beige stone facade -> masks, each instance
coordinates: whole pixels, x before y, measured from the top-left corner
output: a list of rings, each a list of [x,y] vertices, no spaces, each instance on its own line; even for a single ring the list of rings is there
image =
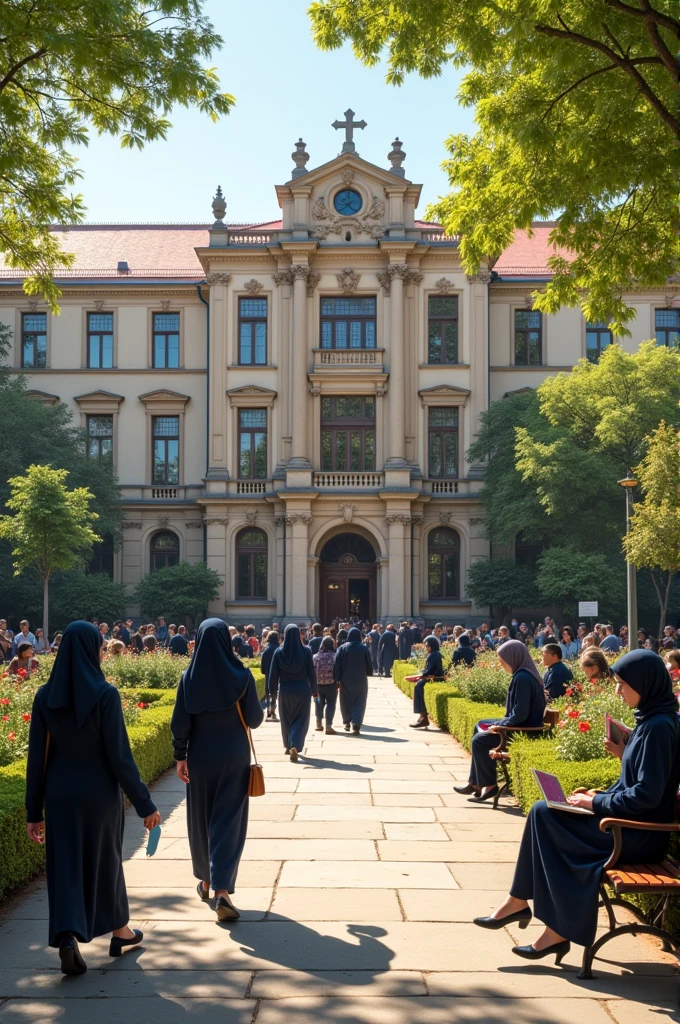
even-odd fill
[[[421,190],[394,167],[387,171],[347,152],[309,173],[300,159],[294,177],[276,190],[283,219],[266,225],[226,226],[218,200],[214,226],[123,226],[74,228],[64,235],[63,247],[78,254],[77,270],[64,273],[60,316],[52,316],[43,301],[28,300],[7,269],[0,280],[0,318],[13,328],[13,366],[29,374],[31,388],[42,402],[64,401],[91,434],[93,456],[111,457],[122,488],[126,518],[122,546],[113,556],[112,573],[131,587],[153,566],[178,559],[206,560],[224,582],[211,612],[236,622],[306,621],[354,612],[372,620],[478,621],[488,610],[475,608],[465,596],[466,570],[475,559],[488,556],[479,497],[484,467],[467,464],[465,455],[488,403],[514,390],[536,386],[549,373],[569,368],[586,353],[586,330],[580,310],[565,309],[541,322],[530,342],[536,365],[518,365],[516,311],[530,311],[529,295],[545,277],[545,229],[469,279],[460,268],[457,239],[444,237],[439,226],[415,220]],[[670,308],[661,290],[636,297],[637,315],[627,349],[654,335],[656,311]],[[439,337],[450,344],[449,361],[437,360]]]

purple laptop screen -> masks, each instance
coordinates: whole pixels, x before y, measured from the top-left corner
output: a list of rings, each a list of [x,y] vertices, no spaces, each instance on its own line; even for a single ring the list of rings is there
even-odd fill
[[[535,770],[536,777],[543,791],[546,800],[558,803],[566,803],[566,798],[560,783],[557,777],[551,774]]]

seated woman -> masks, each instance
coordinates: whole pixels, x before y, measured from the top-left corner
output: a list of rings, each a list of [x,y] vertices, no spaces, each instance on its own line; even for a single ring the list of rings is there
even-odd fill
[[[533,917],[527,901],[533,899],[533,914],[547,926],[533,945],[513,947],[513,952],[527,959],[539,959],[554,952],[557,964],[569,952],[571,940],[586,947],[595,941],[598,909],[598,890],[602,869],[613,851],[613,836],[599,830],[600,819],[608,817],[663,824],[675,821],[677,792],[680,781],[680,717],[669,674],[661,658],[653,652],[635,649],[622,657],[612,666],[617,680],[617,692],[635,712],[636,726],[627,744],[618,746],[605,739],[605,749],[622,760],[620,779],[604,793],[577,791],[566,799],[574,806],[594,811],[592,816],[581,816],[549,808],[542,800],[533,805],[526,823],[513,882],[508,897],[490,916],[474,919],[479,927],[500,928],[514,920],[523,928]],[[665,857],[669,834],[623,829],[622,863],[656,863]]]
[[[32,644],[26,641],[18,644],[16,651],[16,655],[11,661],[8,667],[8,671],[10,675],[15,675],[22,671],[24,672],[26,678],[30,678],[33,671],[39,667],[38,661],[34,656],[34,648]]]
[[[424,642],[428,650],[428,656],[422,673],[419,680],[415,685],[413,701],[414,712],[420,715],[417,722],[411,724],[411,728],[429,728],[429,719],[425,705],[424,692],[426,681],[444,677],[444,671],[439,641],[434,635],[430,635],[425,638]]]
[[[494,731],[494,726],[535,727],[542,725],[546,703],[543,680],[526,646],[520,640],[510,640],[503,644],[497,653],[502,669],[512,674],[506,704],[506,715],[503,719],[483,720],[476,725],[472,740],[472,760],[469,782],[466,786],[455,786],[455,791],[462,794],[474,794],[474,799],[483,800],[491,798],[497,793],[496,765],[489,755],[491,750],[499,745],[499,737]]]
[[[613,678],[613,673],[605,655],[600,648],[594,647],[588,647],[582,653],[580,659],[580,665],[589,682],[593,685],[599,687],[602,683],[610,682]]]
[[[454,667],[462,663],[469,667],[474,663],[476,656],[476,651],[472,648],[470,637],[467,632],[462,632],[458,638],[458,645],[453,655],[452,663]]]

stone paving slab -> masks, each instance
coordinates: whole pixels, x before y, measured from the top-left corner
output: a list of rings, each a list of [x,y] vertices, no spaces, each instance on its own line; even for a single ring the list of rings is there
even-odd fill
[[[359,863],[322,861],[316,862],[293,861],[284,863],[278,883],[279,887],[299,887],[374,888],[421,888],[454,889],[459,887],[445,864],[397,862],[378,862],[366,861]]]
[[[390,889],[363,889],[358,893],[355,888],[284,888],[279,886],[271,906],[269,918],[281,917],[306,921],[338,921],[360,923],[403,921],[403,916],[397,891]]]
[[[161,1021],[165,1024],[183,1024],[187,1021],[209,1023],[219,1018],[220,1024],[251,1024],[256,1004],[253,1000],[191,999],[157,997],[144,1005],[146,1019]],[[16,1021],[28,1024],[51,1024],[55,1021],[65,1021],[69,1024],[92,1024],[95,1012],[92,999],[70,999],[66,1008],[62,1000],[9,1000],[4,1006],[0,1006],[0,1020],[3,1024]],[[106,1024],[131,1024],[131,1008],[129,999],[113,998],[106,1003]]]
[[[323,805],[302,805],[297,808],[296,820],[304,821],[333,822],[347,821],[359,823],[363,821],[386,822],[408,822],[423,823],[435,821],[435,813],[430,807],[364,806],[357,807],[352,805],[327,806]]]

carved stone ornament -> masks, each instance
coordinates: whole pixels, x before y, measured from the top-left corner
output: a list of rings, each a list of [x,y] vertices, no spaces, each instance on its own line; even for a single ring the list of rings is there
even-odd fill
[[[342,176],[342,180],[345,185],[348,186],[352,184],[355,176],[352,170],[347,169],[343,172]]]
[[[262,283],[254,279],[252,279],[244,284],[244,289],[249,295],[253,296],[257,296],[263,288]]]
[[[534,301],[532,295],[525,295],[524,298],[524,304],[527,309],[532,309]]]
[[[95,300],[94,305],[95,309],[97,312],[101,312],[103,310],[104,306],[104,301],[102,300]]]
[[[36,299],[29,299],[28,304],[28,305],[32,312],[36,311],[38,307],[38,300]]]
[[[311,270],[307,277],[307,296],[309,297],[313,296],[314,291],[320,280],[321,275],[318,273]]]
[[[309,161],[310,156],[306,151],[306,143],[300,137],[295,145],[295,150],[291,155],[295,166],[290,177],[294,179],[308,173],[305,164]]]
[[[309,393],[315,398],[321,396],[321,390],[320,386],[316,385],[311,385],[309,388]]]
[[[286,521],[285,515],[281,515],[277,516],[274,516],[273,519],[274,524],[278,527],[283,526]]]
[[[413,525],[418,526],[422,524],[423,520],[423,515],[414,515],[411,517]]]
[[[671,295],[665,295],[664,300],[665,308],[672,308],[675,296]]]
[[[157,518],[157,523],[159,527],[163,528],[167,528],[169,524],[170,518],[168,515],[159,515]]]
[[[141,521],[125,521],[122,525],[122,530],[141,530],[143,525]]]
[[[327,208],[323,199],[318,197],[312,208],[312,215],[315,220],[323,221],[335,219],[332,213]]]
[[[364,221],[373,221],[382,220],[385,213],[385,206],[384,202],[374,196],[370,207],[364,217]]]
[[[409,525],[412,518],[410,514],[389,514],[385,516],[385,522],[388,526],[396,523],[400,523],[403,525]]]
[[[169,311],[171,303],[170,300],[162,300],[160,303],[161,308],[162,312],[166,313]]]
[[[448,295],[450,291],[454,288],[454,283],[444,277],[443,277],[436,281],[434,286],[437,292],[442,295]]]
[[[389,296],[392,276],[389,270],[385,270],[377,272],[376,276],[381,286],[382,286],[384,295]]]
[[[211,272],[206,275],[207,284],[212,285],[227,285],[231,277],[231,274],[226,272]]]
[[[226,214],[227,205],[220,186],[218,186],[215,196],[212,202],[212,211],[215,218],[215,222],[217,225],[221,225]]]
[[[391,164],[390,172],[400,177],[405,177],[405,172],[402,167],[406,154],[403,150],[403,143],[397,136],[392,144],[392,149],[388,154],[388,159]]]
[[[407,274],[404,277],[404,282],[407,284],[419,284],[423,279],[423,275],[421,272],[414,270],[408,270]]]
[[[372,239],[377,240],[383,237],[385,230],[382,222],[385,212],[385,203],[377,197],[373,197],[371,204],[366,213],[361,216],[341,217],[327,207],[323,199],[318,197],[312,208],[312,216],[315,222],[310,232],[310,237],[318,239],[325,239],[331,232],[340,234],[350,227],[354,227],[356,231],[367,233]]]
[[[283,271],[275,273],[273,276],[276,285],[279,286],[285,284],[292,285],[293,281],[293,278],[290,270],[287,269]]]
[[[360,275],[355,272],[352,268],[347,267],[340,273],[336,275],[339,286],[344,295],[349,295],[355,292],[360,280]]]
[[[469,520],[469,524],[472,525],[481,525],[485,523],[485,519],[482,517],[476,517],[474,518],[470,518]]]
[[[311,272],[311,268],[305,264],[293,264],[289,270],[292,280],[303,279],[306,281]]]
[[[309,526],[312,522],[312,518],[311,514],[305,513],[290,513],[286,515],[286,521],[290,526],[299,523]]]
[[[202,529],[203,525],[203,521],[200,519],[196,520],[189,520],[185,521],[184,526],[189,529]]]
[[[227,522],[227,517],[204,517],[203,522],[205,526],[209,526],[215,524],[221,524],[226,526]]]
[[[257,510],[245,512],[245,518],[248,526],[251,527],[255,526],[256,521],[258,517],[259,511]]]
[[[352,503],[344,503],[340,504],[339,508],[344,520],[347,523],[351,523],[353,518],[354,513],[357,509],[356,505]]]
[[[467,279],[470,284],[472,284],[478,281],[483,284],[489,284],[492,277],[492,272],[485,268],[480,268],[476,275],[468,275]]]
[[[450,511],[439,510],[439,520],[442,525],[446,525],[450,523],[453,513]]]

